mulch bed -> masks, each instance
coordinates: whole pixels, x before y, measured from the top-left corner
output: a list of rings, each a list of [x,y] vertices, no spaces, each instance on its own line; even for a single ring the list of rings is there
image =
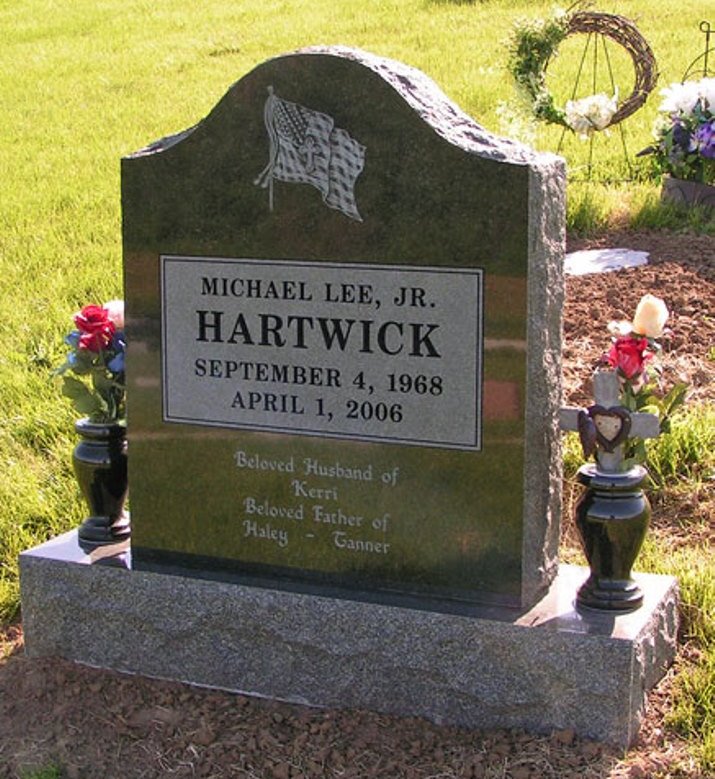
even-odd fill
[[[670,702],[670,690],[678,665],[687,664],[695,650],[688,645],[681,650],[676,667],[651,695],[638,744],[625,756],[609,747],[579,739],[570,730],[539,736],[510,731],[469,732],[410,718],[396,718],[363,711],[325,711],[87,668],[57,659],[30,660],[22,655],[22,628],[12,625],[0,638],[5,657],[0,663],[0,777],[22,777],[23,771],[57,763],[69,779],[141,779],[153,777],[253,777],[271,779],[302,779],[368,777],[511,779],[672,778],[703,779],[678,737],[664,725]],[[665,353],[665,381],[684,380],[690,384],[690,400],[713,402],[715,364],[715,240],[711,237],[649,232],[626,232],[570,242],[569,250],[599,246],[637,248],[651,253],[649,266],[605,274],[568,278],[565,317],[564,377],[566,401],[582,405],[590,403],[589,376],[608,344],[607,322],[611,319],[629,319],[640,296],[648,291],[665,299],[672,313]],[[659,526],[667,528],[671,509],[665,504]]]

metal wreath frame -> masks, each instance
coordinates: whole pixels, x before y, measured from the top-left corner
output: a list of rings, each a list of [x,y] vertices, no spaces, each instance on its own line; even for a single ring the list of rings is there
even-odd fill
[[[622,103],[612,118],[609,126],[619,123],[637,111],[644,103],[656,84],[658,76],[655,57],[652,50],[632,21],[619,15],[596,12],[581,11],[574,14],[568,22],[567,37],[574,34],[596,34],[609,38],[624,48],[632,59],[635,77],[633,91]]]
[[[710,39],[712,35],[715,35],[715,31],[713,31],[708,20],[702,20],[699,26],[700,31],[704,33],[706,39],[703,53],[697,57],[692,61],[683,75],[681,81],[684,82],[692,76],[699,75],[706,79],[712,71],[715,76],[715,71],[709,68],[709,54],[715,55],[715,46],[710,46]],[[703,65],[701,70],[696,67],[701,60]]]

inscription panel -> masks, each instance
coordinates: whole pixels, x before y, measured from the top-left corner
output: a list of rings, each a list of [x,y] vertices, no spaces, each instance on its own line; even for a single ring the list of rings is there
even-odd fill
[[[483,272],[479,269],[382,265],[354,265],[284,261],[167,256],[161,256],[163,387],[163,420],[171,422],[472,450],[481,449],[482,323]]]

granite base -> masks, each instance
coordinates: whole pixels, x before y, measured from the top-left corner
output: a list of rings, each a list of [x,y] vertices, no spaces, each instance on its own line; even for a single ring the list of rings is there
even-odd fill
[[[360,601],[132,570],[128,543],[83,553],[74,530],[20,555],[22,605],[26,651],[31,657],[56,655],[94,666],[316,706],[339,708],[364,708],[397,715],[422,716],[435,722],[474,728],[514,727],[541,733],[569,727],[581,736],[628,746],[637,735],[647,692],[662,676],[676,652],[678,590],[673,577],[641,574],[636,578],[646,594],[643,607],[629,615],[577,612],[572,604],[577,590],[588,574],[585,568],[563,565],[548,594],[530,611],[473,607],[461,613],[441,613],[411,606]]]

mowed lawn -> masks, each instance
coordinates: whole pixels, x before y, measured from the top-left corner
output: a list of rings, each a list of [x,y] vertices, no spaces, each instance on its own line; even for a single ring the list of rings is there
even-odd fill
[[[231,84],[267,58],[312,44],[342,44],[401,60],[428,73],[454,101],[488,129],[499,134],[512,97],[505,42],[517,18],[543,16],[553,10],[552,2],[413,0],[319,0],[287,2],[276,0],[208,0],[204,2],[131,0],[0,0],[0,92],[4,109],[0,129],[0,563],[0,619],[8,621],[18,612],[17,553],[80,522],[84,512],[71,471],[70,452],[74,444],[73,413],[51,372],[63,359],[63,335],[71,328],[71,314],[84,304],[122,297],[119,160],[155,139],[191,126],[207,114]],[[569,137],[563,149],[572,170],[581,172],[593,153],[594,182],[569,184],[569,220],[574,228],[653,213],[661,182],[649,178],[647,161],[635,159],[635,152],[649,144],[659,98],[657,93],[622,127],[596,137],[593,146]],[[670,560],[666,547],[650,546],[644,559],[648,569],[677,572],[684,580],[687,606],[704,659],[684,684],[682,727],[706,770],[715,770],[715,616],[715,574],[710,546]],[[704,48],[700,20],[715,22],[712,0],[682,0],[678,3],[625,0],[600,3],[598,9],[633,18],[655,53],[661,87],[678,80]],[[567,40],[550,70],[550,87],[560,102],[570,96],[584,39]],[[621,95],[632,87],[631,62],[615,47],[612,60]],[[561,129],[538,126],[535,142],[539,148],[556,150]],[[619,179],[623,171],[624,143],[638,181],[602,184],[599,178]],[[688,217],[668,215],[664,225],[687,228]],[[691,425],[701,439],[707,432],[696,414]],[[610,90],[608,80],[599,71],[597,90]]]

